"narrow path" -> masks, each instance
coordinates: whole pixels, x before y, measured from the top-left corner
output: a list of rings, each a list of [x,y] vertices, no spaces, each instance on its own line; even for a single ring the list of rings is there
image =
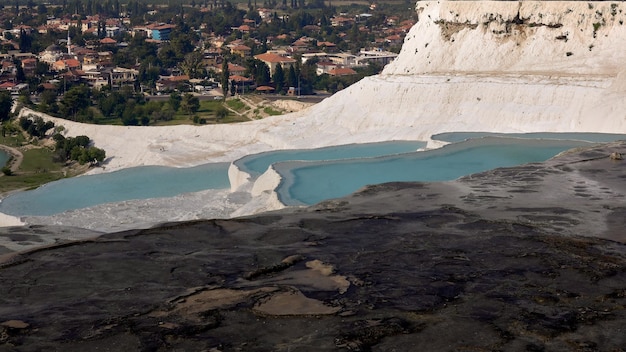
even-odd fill
[[[242,113],[237,111],[229,106],[225,103],[223,103],[223,106],[228,110],[234,113],[239,116],[248,118],[249,120],[253,121],[254,119],[250,117],[247,113]],[[236,98],[241,100],[241,96],[236,96]]]
[[[12,157],[12,158],[9,162],[10,167],[12,172],[15,173],[19,168],[23,160],[23,155],[18,149],[14,148],[4,145],[0,144],[0,149],[1,149],[9,153]],[[3,176],[5,174],[0,173],[0,176]]]

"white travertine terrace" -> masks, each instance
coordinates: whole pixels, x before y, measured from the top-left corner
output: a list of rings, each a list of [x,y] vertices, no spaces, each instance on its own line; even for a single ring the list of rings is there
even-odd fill
[[[316,105],[300,112],[234,125],[146,127],[98,126],[53,119],[56,124],[65,126],[68,136],[87,135],[111,157],[105,168],[93,172],[106,172],[134,166],[147,165],[191,166],[212,162],[233,161],[245,155],[278,149],[314,148],[341,144],[374,142],[392,140],[429,140],[431,135],[443,132],[478,131],[505,132],[589,132],[626,133],[626,6],[625,2],[533,1],[421,1],[416,4],[419,19],[406,38],[399,56],[378,75],[366,78]],[[229,173],[233,190],[252,192],[247,175],[232,167]],[[258,197],[252,197],[255,206],[243,206],[233,213],[239,215],[276,208],[276,198],[261,194],[272,199],[266,208]],[[266,189],[258,185],[254,189]]]

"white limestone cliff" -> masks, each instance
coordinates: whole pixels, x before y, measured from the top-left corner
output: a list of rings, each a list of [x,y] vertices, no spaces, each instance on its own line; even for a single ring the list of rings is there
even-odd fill
[[[561,75],[614,75],[625,69],[624,64],[626,37],[626,6],[623,2],[541,1],[421,1],[416,4],[419,21],[408,33],[400,55],[396,61],[386,67],[384,74],[397,75],[451,72],[496,74],[500,72],[554,76]]]
[[[426,138],[435,133],[447,131],[549,132],[601,132],[626,133],[626,6],[624,2],[504,1],[419,1],[416,6],[420,18],[408,34],[398,58],[384,69],[383,73],[363,80],[309,110],[307,118],[318,118],[320,124],[327,119],[355,134],[396,129],[398,137]]]

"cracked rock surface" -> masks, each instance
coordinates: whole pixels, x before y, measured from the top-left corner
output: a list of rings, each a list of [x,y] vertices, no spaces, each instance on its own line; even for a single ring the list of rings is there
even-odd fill
[[[625,152],[626,143],[613,143],[569,152],[545,163],[495,170],[444,183],[392,183],[368,187],[349,197],[325,202],[305,209],[268,213],[244,218],[173,223],[150,229],[99,235],[71,229],[79,240],[64,241],[19,253],[5,249],[0,269],[0,351],[409,351],[622,351],[626,345],[626,228],[623,216],[626,212],[626,162],[609,159],[610,152]],[[17,241],[36,236],[30,228],[1,229]],[[38,228],[39,237],[55,232],[54,227]]]

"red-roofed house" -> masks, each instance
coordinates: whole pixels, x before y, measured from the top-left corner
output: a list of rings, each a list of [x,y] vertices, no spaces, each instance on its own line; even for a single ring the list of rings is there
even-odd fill
[[[52,69],[56,71],[72,70],[81,68],[81,65],[79,61],[75,59],[63,59],[57,61],[52,64]]]
[[[230,75],[242,75],[244,74],[246,69],[243,66],[235,64],[229,63],[228,66],[228,71]]]
[[[335,52],[337,51],[337,47],[335,43],[325,41],[323,42],[318,42],[317,44],[319,49],[320,48],[326,52]]]
[[[252,80],[254,79],[243,76],[237,75],[232,75],[228,78],[232,81],[237,82],[249,82],[254,81]]]
[[[249,47],[245,45],[237,45],[233,47],[232,46],[231,51],[232,53],[243,57],[250,56],[252,49]]]
[[[233,86],[234,84],[236,93],[242,93],[240,94],[246,93],[252,91],[256,89],[256,87],[254,79],[238,75],[232,75],[228,78]]]
[[[25,71],[31,69],[35,69],[37,63],[37,59],[33,58],[28,58],[21,60],[21,63],[22,67]]]
[[[315,42],[309,38],[305,38],[303,37],[293,42],[290,47],[291,51],[296,52],[305,52],[310,48],[308,47],[312,47]]]
[[[339,27],[346,26],[350,25],[355,22],[355,19],[353,18],[344,17],[340,16],[336,16],[332,18],[331,19],[331,25],[334,27]]]
[[[269,86],[260,86],[256,88],[256,91],[264,93],[270,93],[276,90],[274,89],[276,88]]]
[[[177,76],[162,77],[156,84],[157,91],[164,91],[176,89],[180,85],[185,83],[189,81],[189,75],[180,75]]]
[[[316,71],[317,75],[321,75],[325,73],[329,73],[330,71],[335,69],[338,65],[335,63],[331,61],[321,61],[317,63],[316,67],[317,67]]]
[[[344,76],[353,75],[357,74],[357,72],[350,68],[345,67],[341,68],[336,68],[329,71],[328,74],[334,76]]]
[[[44,90],[55,90],[57,89],[56,85],[53,84],[48,82],[43,82],[45,83],[40,84],[40,87]]]
[[[396,34],[394,35],[386,36],[385,41],[392,44],[401,44],[402,42],[402,38],[400,35]]]
[[[12,61],[8,60],[3,60],[1,63],[0,74],[4,80],[4,78],[9,78],[13,80],[15,77],[16,71],[16,67],[14,63]]]
[[[273,75],[278,64],[285,70],[292,66],[296,64],[296,60],[291,58],[272,53],[262,53],[264,54],[255,55],[254,57],[259,60],[263,62],[269,67],[270,71],[270,75]]]
[[[236,28],[238,30],[243,33],[249,33],[252,29],[249,25],[245,24],[242,25]]]
[[[117,41],[109,37],[107,37],[100,40],[100,44],[105,45],[113,45],[117,44]]]
[[[9,90],[9,91],[13,89],[17,84],[12,82],[4,82],[0,83],[0,90]]]

